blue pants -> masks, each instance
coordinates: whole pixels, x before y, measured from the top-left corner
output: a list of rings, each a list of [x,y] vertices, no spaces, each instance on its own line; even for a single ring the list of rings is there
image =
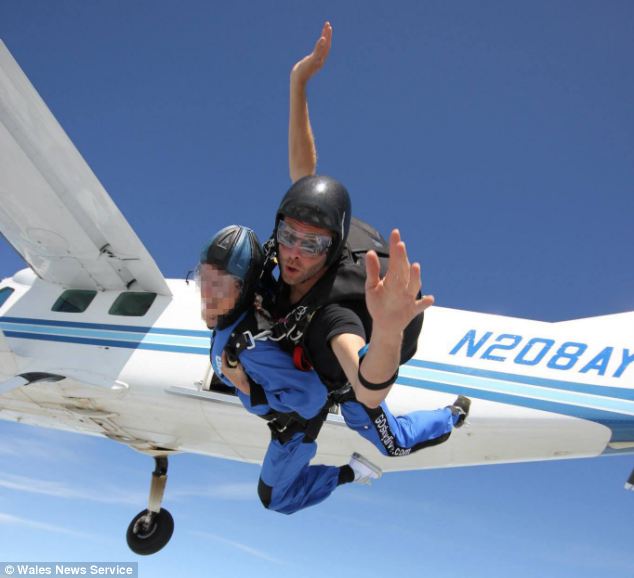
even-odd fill
[[[298,432],[285,445],[274,439],[270,443],[263,462],[257,493],[266,508],[282,513],[289,514],[321,502],[331,494],[338,485],[340,467],[317,465],[310,466],[309,462],[316,454],[317,446],[314,441],[304,442],[304,433]],[[355,401],[348,401],[341,405],[342,414],[348,426],[377,447],[382,454],[389,456],[407,455],[417,450],[444,442],[449,436],[453,427],[454,419],[450,410],[446,408],[432,411],[418,411],[402,416],[394,417],[384,403],[378,408],[370,409]]]
[[[455,419],[450,409],[446,408],[430,411],[422,410],[395,417],[384,402],[376,409],[370,409],[355,400],[346,402],[341,405],[341,411],[347,425],[373,444],[383,455],[392,456],[399,456],[408,455],[415,451],[441,443],[447,440],[455,423]]]
[[[258,487],[258,494],[265,507],[281,513],[290,514],[323,501],[337,487],[340,467],[319,465],[308,466],[309,462],[316,455],[317,445],[314,441],[304,442],[304,432],[298,432],[285,445],[275,439],[271,440],[264,459]]]

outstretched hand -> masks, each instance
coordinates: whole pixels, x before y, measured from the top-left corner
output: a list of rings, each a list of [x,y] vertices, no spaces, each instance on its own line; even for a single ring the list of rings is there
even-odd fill
[[[304,84],[317,72],[322,68],[328,56],[331,47],[332,37],[332,27],[329,22],[325,22],[320,37],[317,41],[311,54],[307,55],[295,64],[290,75],[294,81]]]
[[[421,288],[421,269],[418,263],[410,264],[405,245],[401,240],[399,231],[395,228],[390,235],[389,262],[388,269],[385,276],[381,280],[380,273],[380,264],[377,254],[373,251],[369,251],[366,256],[366,303],[373,320],[373,325],[387,331],[399,332],[404,330],[411,320],[433,304],[435,299],[430,294],[417,298]]]

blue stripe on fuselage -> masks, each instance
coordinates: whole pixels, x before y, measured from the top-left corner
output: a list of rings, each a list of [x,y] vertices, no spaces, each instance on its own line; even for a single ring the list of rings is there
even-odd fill
[[[203,330],[193,330],[169,328],[124,325],[104,324],[64,321],[48,319],[27,318],[4,316],[0,318],[0,324],[5,323],[29,324],[56,327],[65,327],[83,329],[99,329],[111,331],[122,331],[140,333],[158,333],[168,335],[199,337],[209,337],[209,331]]]
[[[70,343],[84,345],[121,348],[160,351],[179,353],[209,355],[209,349],[180,346],[171,346],[133,341],[120,341],[109,339],[89,339],[77,337],[35,334],[12,331],[4,331],[5,336],[22,339]]]
[[[612,441],[634,441],[634,389],[578,383],[506,373],[497,371],[413,359],[402,367],[397,383],[402,385],[454,394],[470,395],[477,398],[591,420],[607,426],[613,431]],[[86,323],[14,317],[0,317],[0,326],[6,337],[41,341],[62,342],[82,345],[171,352],[183,354],[208,355],[210,334],[206,331],[124,325]]]

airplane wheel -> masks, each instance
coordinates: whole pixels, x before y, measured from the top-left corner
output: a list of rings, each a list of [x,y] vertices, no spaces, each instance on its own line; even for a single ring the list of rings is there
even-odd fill
[[[161,509],[158,514],[154,515],[151,525],[146,529],[144,525],[144,517],[148,514],[148,510],[141,511],[131,522],[128,528],[126,537],[128,545],[133,552],[140,555],[148,555],[156,553],[166,545],[172,536],[174,528],[174,520],[168,510]]]

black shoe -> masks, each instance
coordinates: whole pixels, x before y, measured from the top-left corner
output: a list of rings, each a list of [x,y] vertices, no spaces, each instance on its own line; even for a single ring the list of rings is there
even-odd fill
[[[454,416],[458,416],[454,425],[455,428],[460,428],[465,422],[470,410],[471,400],[465,396],[459,395],[452,405],[449,408]]]

